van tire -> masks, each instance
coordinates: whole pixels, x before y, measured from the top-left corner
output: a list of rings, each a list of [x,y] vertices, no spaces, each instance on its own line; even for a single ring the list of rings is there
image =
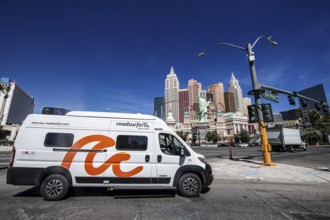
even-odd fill
[[[202,183],[200,179],[196,174],[191,173],[187,173],[183,175],[182,175],[179,181],[179,186],[178,186],[180,194],[183,196],[188,197],[198,197],[202,189]]]
[[[62,199],[67,194],[69,187],[69,186],[67,178],[62,175],[58,174],[52,174],[45,178],[42,183],[40,189],[41,194],[45,201],[57,201]]]

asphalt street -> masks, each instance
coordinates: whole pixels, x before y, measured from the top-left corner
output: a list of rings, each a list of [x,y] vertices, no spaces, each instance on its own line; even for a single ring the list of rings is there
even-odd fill
[[[255,182],[239,180],[223,180],[216,178],[209,191],[196,198],[183,197],[169,191],[153,190],[149,191],[145,190],[134,191],[130,190],[122,191],[117,190],[108,191],[104,188],[77,188],[73,190],[71,196],[62,201],[54,202],[49,202],[42,200],[38,187],[24,186],[14,186],[5,184],[5,176],[6,170],[2,169],[0,173],[0,207],[1,219],[17,219],[21,220],[32,219],[68,219],[72,220],[113,219],[130,219],[134,220],[145,219],[164,219],[168,220],[177,219],[197,220],[242,219],[252,220],[275,219],[281,220],[304,219],[330,219],[329,205],[330,195],[330,184],[322,185]]]
[[[193,147],[196,151],[205,154],[206,158],[211,162],[214,173],[214,180],[208,191],[195,198],[188,198],[177,195],[174,191],[158,190],[113,190],[109,191],[105,188],[74,188],[66,199],[56,202],[47,202],[42,199],[39,188],[31,186],[15,186],[6,184],[6,169],[0,169],[0,207],[1,219],[92,219],[193,219],[251,219],[255,220],[268,219],[330,219],[330,213],[328,209],[330,198],[330,175],[326,172],[319,171],[301,167],[279,164],[275,167],[265,167],[256,160],[262,160],[262,153],[258,147],[250,148],[238,148],[232,149],[233,156],[238,160],[228,160],[228,149],[209,146],[210,147]],[[307,152],[299,151],[293,153],[287,152],[272,152],[274,161],[284,160],[288,162],[297,160],[299,164],[305,164],[306,158],[320,157],[322,161],[329,156],[328,147],[322,148],[311,148]],[[5,164],[9,164],[10,152],[0,152]],[[313,166],[319,165],[312,159],[309,163]],[[249,158],[240,160],[239,158]]]

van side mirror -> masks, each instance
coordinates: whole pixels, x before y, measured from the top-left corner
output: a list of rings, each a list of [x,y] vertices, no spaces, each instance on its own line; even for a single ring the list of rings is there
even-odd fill
[[[185,155],[185,148],[183,146],[180,150],[180,157],[184,157]]]

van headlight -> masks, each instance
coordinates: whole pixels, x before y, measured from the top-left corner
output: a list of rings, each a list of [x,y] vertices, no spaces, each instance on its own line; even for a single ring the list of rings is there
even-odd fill
[[[198,158],[201,162],[206,164],[207,163],[205,158],[203,157],[198,157]]]

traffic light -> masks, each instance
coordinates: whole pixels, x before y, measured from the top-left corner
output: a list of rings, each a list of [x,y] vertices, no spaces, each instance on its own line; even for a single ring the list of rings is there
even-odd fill
[[[295,105],[295,101],[293,96],[292,95],[288,95],[289,104],[291,105]]]
[[[267,103],[269,104],[263,104],[261,105],[262,109],[262,111],[264,122],[273,122],[274,120],[274,119],[272,111],[271,104]]]
[[[321,109],[319,105],[319,103],[314,103],[315,109],[318,111],[322,110]]]
[[[247,106],[248,109],[249,123],[255,123],[259,121],[258,114],[258,110],[256,105],[251,105]]]
[[[299,98],[301,108],[302,107],[307,107],[307,105],[305,101],[305,99],[301,98]]]
[[[322,110],[324,113],[328,113],[329,111],[329,107],[324,103],[322,103],[322,107],[321,105]]]

